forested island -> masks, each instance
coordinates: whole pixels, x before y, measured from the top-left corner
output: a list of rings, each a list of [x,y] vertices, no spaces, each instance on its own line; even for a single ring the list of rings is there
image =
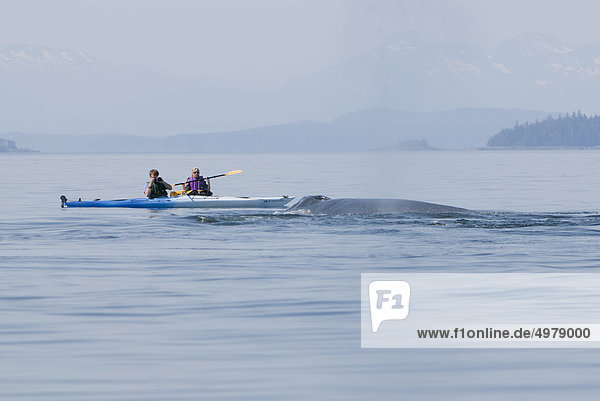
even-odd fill
[[[412,140],[401,141],[395,145],[390,147],[385,147],[374,149],[380,151],[417,151],[438,150],[434,147],[430,146],[427,140],[410,139]]]
[[[0,152],[32,152],[32,150],[30,149],[26,149],[18,148],[16,145],[15,141],[7,139],[1,138],[0,139]]]
[[[517,122],[513,128],[501,130],[499,133],[490,138],[487,144],[488,147],[593,147],[600,146],[600,116],[596,115],[588,117],[586,114],[572,112],[572,114],[559,115],[555,118],[551,116],[546,117],[543,121],[537,121],[533,123],[527,122],[521,125]]]

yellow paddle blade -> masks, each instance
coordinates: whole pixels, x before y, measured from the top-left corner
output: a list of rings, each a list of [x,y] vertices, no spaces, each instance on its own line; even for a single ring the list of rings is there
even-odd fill
[[[174,197],[179,196],[185,194],[185,191],[183,190],[179,191],[171,191],[170,193],[170,197]]]
[[[235,171],[231,171],[227,173],[225,173],[226,176],[229,175],[240,173],[244,170],[233,170]]]

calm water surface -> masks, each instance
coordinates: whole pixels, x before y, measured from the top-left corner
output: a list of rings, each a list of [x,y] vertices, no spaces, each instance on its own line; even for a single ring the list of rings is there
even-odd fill
[[[600,393],[600,352],[591,350],[360,350],[360,273],[410,271],[515,271],[600,270],[600,178],[600,153],[592,151],[524,152],[485,152],[465,151],[332,154],[152,154],[96,155],[0,154],[5,180],[2,191],[0,229],[0,398],[8,400],[305,400],[309,399],[358,400],[381,398],[424,399],[596,399]],[[106,199],[141,196],[149,168],[157,168],[169,183],[184,181],[193,166],[210,175],[242,168],[245,173],[213,180],[213,191],[219,195],[262,196],[323,194],[332,197],[382,197],[421,200],[484,211],[459,215],[374,215],[308,216],[269,211],[60,209],[59,196]]]

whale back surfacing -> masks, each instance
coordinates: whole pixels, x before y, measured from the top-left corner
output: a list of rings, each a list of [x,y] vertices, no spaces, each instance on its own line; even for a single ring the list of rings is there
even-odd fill
[[[344,214],[379,214],[402,213],[439,214],[450,213],[462,213],[469,212],[469,210],[461,208],[419,201],[400,199],[376,199],[346,198],[332,199],[322,195],[305,196],[297,203],[285,211],[288,212],[303,212],[313,214],[323,214],[327,215]]]

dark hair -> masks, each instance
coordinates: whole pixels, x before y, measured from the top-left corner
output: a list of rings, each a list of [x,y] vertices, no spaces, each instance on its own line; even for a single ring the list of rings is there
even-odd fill
[[[155,176],[159,176],[159,171],[155,169],[151,169],[149,172],[149,175]]]

